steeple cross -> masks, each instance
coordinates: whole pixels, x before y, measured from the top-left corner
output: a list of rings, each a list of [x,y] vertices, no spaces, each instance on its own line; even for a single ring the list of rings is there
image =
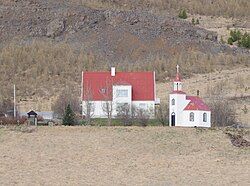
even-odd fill
[[[179,67],[178,63],[176,67],[177,71],[177,75],[179,72]]]

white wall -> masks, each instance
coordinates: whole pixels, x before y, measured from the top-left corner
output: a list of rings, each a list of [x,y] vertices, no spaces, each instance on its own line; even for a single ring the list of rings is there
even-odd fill
[[[155,107],[154,101],[133,101],[129,103],[131,107],[133,105],[137,107],[135,108],[140,108],[141,104],[145,104],[146,110],[150,112],[150,117],[152,118],[154,117]],[[107,118],[106,114],[103,110],[102,104],[107,103],[104,101],[95,101],[91,102],[94,104],[94,109],[93,118]],[[117,102],[113,102],[113,116],[115,117],[117,115],[116,108]],[[83,107],[83,111],[86,107],[86,105],[84,101],[83,101],[82,105]],[[82,114],[84,115],[84,111]]]
[[[182,113],[187,104],[191,101],[190,100],[186,100],[186,94],[170,94],[169,97],[169,122],[171,125],[171,116],[174,111],[175,115],[175,124],[176,126],[181,125],[183,120],[182,117]],[[175,105],[172,105],[172,99],[175,99]]]
[[[186,110],[188,111],[183,111],[183,123],[177,126],[192,127],[196,126],[199,127],[211,127],[211,112],[209,111],[204,111],[194,110],[196,111]],[[203,113],[207,113],[207,122],[203,122]],[[190,113],[193,112],[194,114],[194,122],[190,121]]]

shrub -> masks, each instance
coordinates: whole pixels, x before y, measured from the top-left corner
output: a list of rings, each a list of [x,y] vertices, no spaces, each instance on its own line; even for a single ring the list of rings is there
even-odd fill
[[[246,33],[243,35],[242,35],[241,39],[239,41],[239,46],[247,48],[250,48],[250,34]]]
[[[187,19],[187,14],[185,9],[181,9],[179,13],[178,17],[182,19]]]
[[[228,43],[229,45],[233,45],[233,40],[230,36],[230,38],[228,38]]]
[[[221,99],[217,99],[219,100],[213,101],[208,105],[210,105],[211,113],[211,120],[212,126],[221,127],[230,126],[236,124],[236,111],[232,102],[230,102],[226,100]]]
[[[194,26],[195,24],[195,20],[196,19],[192,18],[192,21],[191,21]]]
[[[169,109],[168,104],[164,103],[161,103],[160,105],[156,107],[156,117],[159,122],[164,126],[167,126],[168,124]]]
[[[199,19],[197,17],[196,22],[195,24],[199,24]]]

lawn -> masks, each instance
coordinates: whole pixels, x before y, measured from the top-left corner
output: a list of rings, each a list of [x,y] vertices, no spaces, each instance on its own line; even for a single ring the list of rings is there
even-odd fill
[[[227,136],[220,129],[206,129],[162,127],[68,127],[59,126],[55,127],[40,127],[31,133],[26,133],[4,129],[0,129],[0,185],[203,185],[250,185],[250,148],[239,148],[232,146]]]

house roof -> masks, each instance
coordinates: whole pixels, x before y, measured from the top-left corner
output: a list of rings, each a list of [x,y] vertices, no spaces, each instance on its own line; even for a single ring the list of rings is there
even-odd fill
[[[189,100],[190,100],[190,101],[186,107],[185,106],[184,110],[197,110],[206,111],[210,111],[210,107],[209,109],[208,105],[205,104],[202,99],[196,96],[187,96],[186,99]]]
[[[83,101],[88,99],[96,101],[107,100],[112,100],[112,85],[132,85],[132,101],[155,101],[155,83],[154,72],[116,72],[115,76],[111,76],[111,72],[83,72]]]

